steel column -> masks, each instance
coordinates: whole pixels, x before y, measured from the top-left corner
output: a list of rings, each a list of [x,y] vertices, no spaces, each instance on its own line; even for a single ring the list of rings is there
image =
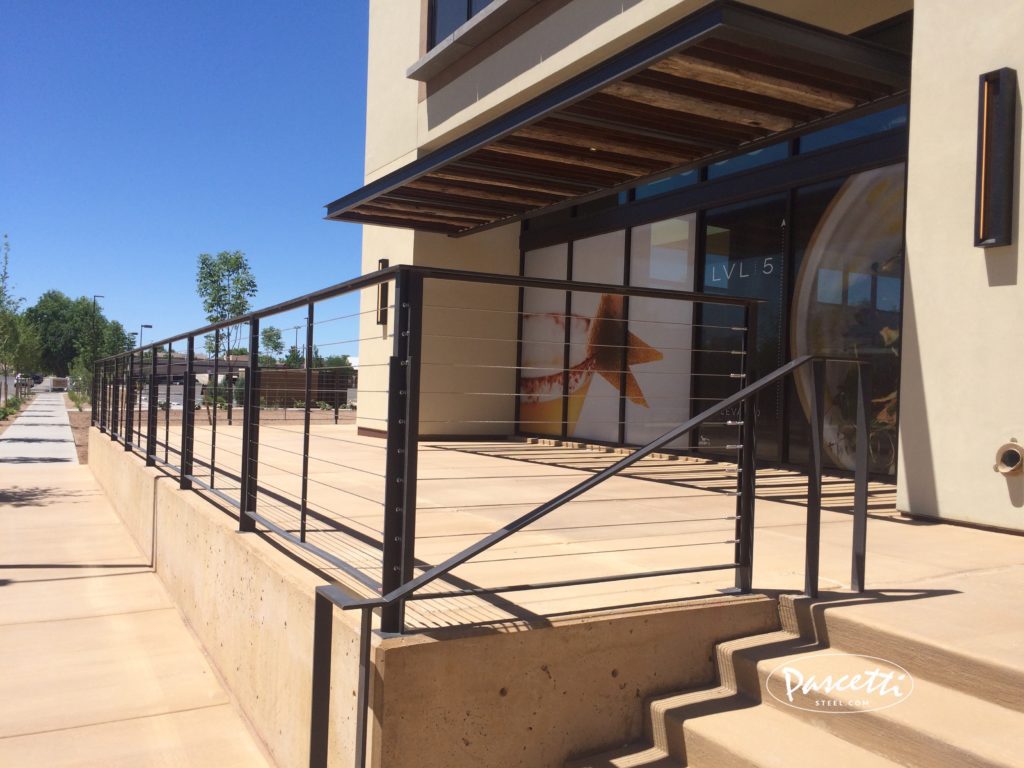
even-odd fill
[[[252,532],[256,530],[255,520],[246,513],[256,511],[257,505],[259,449],[259,424],[260,408],[259,385],[259,319],[253,316],[249,321],[249,363],[245,381],[244,396],[244,410],[242,428],[242,462],[239,519],[239,531]]]
[[[415,533],[416,471],[418,432],[418,392],[409,388],[418,385],[418,357],[414,364],[410,357],[411,351],[418,351],[423,288],[421,275],[402,270],[396,279],[395,301],[394,354],[390,361],[388,399],[388,424],[382,576],[382,587],[385,594],[411,580]],[[386,632],[402,632],[404,623],[404,601],[397,601],[381,610],[381,629]],[[416,423],[411,423],[410,417],[415,417]]]
[[[185,375],[184,379],[181,445],[181,462],[179,484],[180,489],[189,491],[192,487],[194,422],[195,418],[195,381],[194,358],[194,336],[187,337]]]
[[[812,393],[810,400],[810,412],[811,441],[808,471],[806,536],[805,549],[805,594],[811,597],[818,597],[818,583],[820,544],[820,526],[822,495],[824,403],[826,367],[825,361],[815,359],[811,363]]]
[[[169,427],[171,408],[171,395],[170,391],[172,378],[172,344],[167,343],[167,354],[165,370],[166,377],[165,382],[165,411],[164,440],[164,461],[169,462]]]
[[[308,507],[308,485],[311,411],[312,381],[312,355],[314,335],[314,302],[309,302],[307,309],[307,321],[305,351],[304,404],[304,420],[301,483],[300,514],[300,540],[305,542]]]
[[[854,518],[852,550],[851,584],[854,591],[863,592],[865,588],[865,573],[869,460],[869,423],[871,382],[870,377],[870,369],[865,365],[857,365],[856,457],[853,520]]]
[[[156,457],[156,436],[158,411],[157,404],[158,393],[157,374],[158,359],[156,347],[152,347],[151,354],[150,377],[148,391],[147,415],[146,466],[154,466]]]

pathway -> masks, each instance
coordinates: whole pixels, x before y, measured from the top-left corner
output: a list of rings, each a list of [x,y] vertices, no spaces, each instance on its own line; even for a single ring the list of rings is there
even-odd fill
[[[0,720],[0,766],[140,766],[266,766],[270,764],[156,576],[94,480],[87,466],[78,465],[62,395],[40,394],[0,438]]]

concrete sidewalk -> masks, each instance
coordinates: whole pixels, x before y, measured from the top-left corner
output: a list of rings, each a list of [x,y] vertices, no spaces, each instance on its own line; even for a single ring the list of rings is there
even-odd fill
[[[236,710],[199,645],[86,467],[78,465],[61,395],[40,395],[0,440],[0,700],[0,766],[217,766],[265,766],[271,764]]]
[[[0,437],[0,464],[35,464],[64,463],[79,464],[63,396],[59,393],[37,394],[15,421]]]

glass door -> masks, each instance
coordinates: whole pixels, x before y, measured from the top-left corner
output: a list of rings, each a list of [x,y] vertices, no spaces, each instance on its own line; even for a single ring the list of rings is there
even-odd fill
[[[784,362],[783,327],[785,288],[783,269],[786,235],[786,195],[779,194],[709,211],[705,215],[704,237],[703,291],[708,294],[761,299],[757,315],[757,344],[755,350],[744,350],[748,370],[753,369],[756,376],[769,373]],[[744,385],[744,380],[735,376],[743,369],[742,356],[737,353],[737,333],[732,329],[744,323],[741,308],[705,305],[700,308],[694,356],[696,406],[706,407],[734,393]],[[758,458],[778,462],[782,457],[783,400],[780,386],[761,392],[756,401]],[[723,413],[723,418],[704,425],[697,436],[699,446],[713,453],[726,453],[726,446],[738,443],[737,428],[722,423],[737,417],[739,413]]]

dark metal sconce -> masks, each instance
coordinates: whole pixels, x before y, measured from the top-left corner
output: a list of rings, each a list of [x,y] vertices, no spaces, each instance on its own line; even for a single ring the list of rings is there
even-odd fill
[[[1014,201],[1013,193],[1016,129],[1017,78],[1015,69],[1003,68],[980,76],[979,101],[977,170],[974,245],[983,248],[1009,245],[1012,240]]]
[[[376,320],[377,325],[386,326],[388,321],[389,283],[383,282],[377,285],[378,297]],[[389,267],[389,259],[379,259],[378,265],[378,269],[382,270]]]

